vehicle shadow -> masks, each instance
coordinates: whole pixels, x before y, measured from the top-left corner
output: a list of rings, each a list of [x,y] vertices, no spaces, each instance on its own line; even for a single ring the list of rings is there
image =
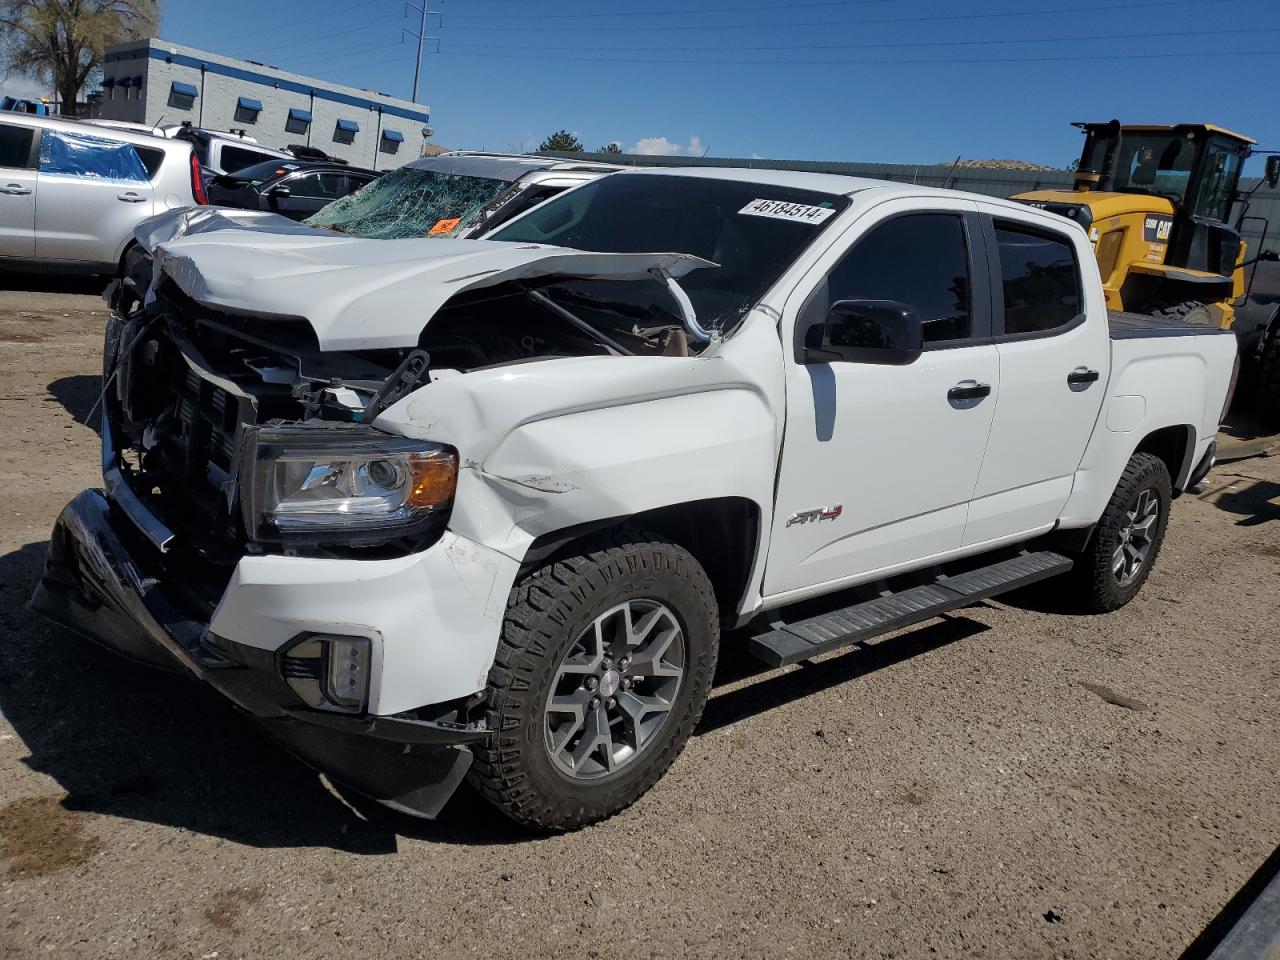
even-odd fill
[[[36,542],[0,557],[0,711],[29,752],[22,762],[32,770],[51,777],[66,793],[65,808],[176,827],[260,848],[324,846],[364,856],[396,853],[400,836],[443,844],[496,845],[536,841],[542,837],[517,825],[474,796],[458,794],[435,822],[416,820],[326,784],[319,775],[286,752],[215,692],[183,677],[133,663],[35,615],[26,605],[42,571],[47,544]],[[712,696],[695,735],[704,734],[981,632],[985,625],[956,616],[882,643],[778,674],[752,661],[731,635],[715,681],[718,689],[771,672],[765,679]]]
[[[101,376],[83,375],[74,375],[57,379],[47,385],[46,389],[71,415],[76,422],[88,426],[96,432],[100,434],[100,424],[96,409],[102,388],[102,380]]]
[[[857,646],[838,656],[816,662],[804,661],[794,669],[733,690],[712,694],[695,733],[706,734],[774,708],[812,695],[988,630],[988,625],[959,615],[948,615],[943,619],[873,644]],[[749,658],[734,634],[726,637],[729,656],[722,656],[715,680],[715,688],[728,686],[757,675],[773,673],[774,669]]]
[[[0,291],[10,291],[99,296],[103,293],[110,281],[109,277],[99,277],[54,273],[40,273],[23,270],[0,270]]]
[[[1280,519],[1280,484],[1271,481],[1247,479],[1252,480],[1248,485],[1236,490],[1231,490],[1221,494],[1213,500],[1214,504],[1224,511],[1241,515],[1241,519],[1236,521],[1236,526],[1255,526]]]

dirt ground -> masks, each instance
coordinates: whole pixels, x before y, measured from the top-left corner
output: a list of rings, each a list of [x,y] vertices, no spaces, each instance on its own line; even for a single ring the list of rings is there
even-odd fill
[[[664,781],[623,816],[571,835],[546,838],[524,833],[463,792],[434,824],[347,804],[216,696],[190,683],[130,665],[34,617],[26,608],[58,509],[78,490],[99,483],[98,438],[85,421],[97,392],[103,307],[88,284],[9,282],[0,299],[0,835],[0,957],[15,958],[493,957],[497,958],[764,957],[1160,958],[1202,955],[1220,930],[1213,919],[1280,845],[1280,588],[1280,457],[1246,459],[1216,468],[1204,493],[1179,499],[1158,569],[1137,602],[1109,617],[1079,617],[1055,608],[1053,593],[983,604],[870,649],[787,670],[762,672],[726,641],[722,673],[698,732]]]

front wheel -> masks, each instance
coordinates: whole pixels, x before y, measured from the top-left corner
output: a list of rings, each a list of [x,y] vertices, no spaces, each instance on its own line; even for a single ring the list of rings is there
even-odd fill
[[[706,701],[718,654],[718,611],[709,579],[694,557],[679,546],[633,528],[586,543],[575,555],[549,563],[525,576],[512,591],[499,646],[486,691],[486,718],[495,740],[478,749],[470,775],[474,787],[509,816],[526,825],[549,830],[573,830],[617,813],[642,796],[665,772],[686,743]]]
[[[1078,558],[1075,572],[1081,604],[1090,612],[1110,612],[1128,603],[1139,591],[1149,575],[1159,553],[1167,527],[1172,497],[1172,485],[1166,464],[1150,453],[1136,453],[1131,457],[1083,555]]]

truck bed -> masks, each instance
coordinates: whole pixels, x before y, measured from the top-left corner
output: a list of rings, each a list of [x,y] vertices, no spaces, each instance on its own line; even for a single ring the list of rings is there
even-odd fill
[[[1116,311],[1108,311],[1110,335],[1113,340],[1230,334],[1233,332],[1200,324],[1191,324],[1156,316]]]

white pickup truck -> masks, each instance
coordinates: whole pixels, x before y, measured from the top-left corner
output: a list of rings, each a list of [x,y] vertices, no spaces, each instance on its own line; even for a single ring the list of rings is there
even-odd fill
[[[154,243],[159,228],[138,231],[155,263],[150,289],[109,331],[103,425],[105,489],[82,492],[59,517],[34,605],[43,613],[130,655],[186,670],[222,691],[300,757],[356,790],[400,810],[433,817],[464,778],[511,817],[541,829],[572,829],[623,810],[661,777],[697,725],[720,654],[753,654],[772,666],[795,663],[1054,575],[1083,608],[1107,612],[1133,599],[1157,558],[1173,499],[1209,471],[1236,358],[1230,333],[1107,313],[1090,241],[1077,225],[1037,209],[985,197],[828,175],[733,169],[623,171],[568,192],[504,226],[489,240],[366,240],[222,230]]]

